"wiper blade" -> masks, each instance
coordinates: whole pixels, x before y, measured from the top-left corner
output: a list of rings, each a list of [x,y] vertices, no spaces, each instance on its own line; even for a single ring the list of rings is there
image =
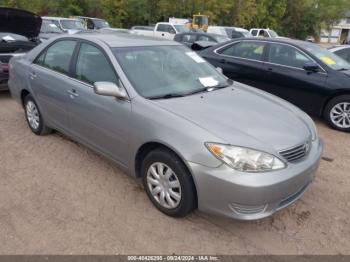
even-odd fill
[[[159,99],[167,99],[180,97],[184,97],[184,95],[182,94],[174,93],[170,93],[168,94],[157,96],[148,97],[148,99],[154,100]]]
[[[227,84],[222,84],[224,85],[220,85],[209,87],[207,87],[205,88],[192,91],[193,92],[186,93],[186,97],[188,95],[191,95],[201,93],[214,91],[214,90],[228,87],[231,85]]]
[[[350,70],[349,68],[340,68],[342,69],[338,69],[338,71],[345,71]]]

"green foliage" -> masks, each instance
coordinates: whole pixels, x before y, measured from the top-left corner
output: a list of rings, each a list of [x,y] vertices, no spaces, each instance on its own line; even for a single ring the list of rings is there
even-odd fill
[[[345,12],[350,9],[350,0],[107,0],[106,0],[0,0],[0,6],[4,6],[20,8],[34,12],[40,15],[61,16],[68,17],[74,15],[82,15],[100,17],[105,18],[113,27],[124,27],[128,28],[137,24],[153,24],[159,21],[167,21],[169,17],[191,18],[193,14],[201,13],[209,16],[210,24],[243,27],[247,28],[258,27],[270,28],[275,30],[282,35],[303,39],[308,35],[312,35],[317,37],[322,27],[328,28],[334,24],[343,17]]]

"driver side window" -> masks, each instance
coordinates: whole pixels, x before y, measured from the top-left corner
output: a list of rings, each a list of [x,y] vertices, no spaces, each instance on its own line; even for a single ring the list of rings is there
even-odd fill
[[[76,78],[80,80],[89,84],[93,84],[100,81],[112,82],[113,83],[118,84],[118,79],[111,64],[109,62],[105,55],[101,50],[96,47],[82,42],[79,52],[77,60],[76,69]]]
[[[282,65],[299,68],[303,68],[305,64],[309,62],[314,62],[298,50],[292,46],[279,44],[271,44],[268,59],[269,62],[276,64]]]

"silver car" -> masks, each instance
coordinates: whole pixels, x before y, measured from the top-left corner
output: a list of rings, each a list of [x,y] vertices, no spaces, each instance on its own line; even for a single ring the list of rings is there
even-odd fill
[[[174,217],[183,217],[195,209],[244,220],[258,219],[268,216],[296,201],[310,186],[322,152],[322,143],[318,137],[313,121],[302,111],[283,100],[264,92],[228,79],[195,53],[176,42],[125,34],[84,34],[72,36],[62,36],[43,43],[25,56],[12,59],[10,63],[10,90],[14,98],[23,106],[29,127],[37,135],[49,134],[54,128],[113,161],[127,173],[142,180],[149,199],[161,212]]]

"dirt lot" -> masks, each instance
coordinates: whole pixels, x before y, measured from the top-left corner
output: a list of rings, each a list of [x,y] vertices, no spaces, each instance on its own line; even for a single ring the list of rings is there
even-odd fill
[[[242,222],[210,216],[197,211],[185,219],[172,219],[160,213],[153,207],[138,183],[121,172],[108,161],[57,133],[44,137],[39,137],[32,134],[26,124],[22,108],[11,99],[8,93],[0,93],[0,254],[7,254],[200,254],[350,254],[350,135],[331,130],[319,121],[317,123],[320,135],[325,141],[325,149],[324,156],[335,160],[331,162],[323,160],[313,185],[297,203],[267,219],[253,222]]]

